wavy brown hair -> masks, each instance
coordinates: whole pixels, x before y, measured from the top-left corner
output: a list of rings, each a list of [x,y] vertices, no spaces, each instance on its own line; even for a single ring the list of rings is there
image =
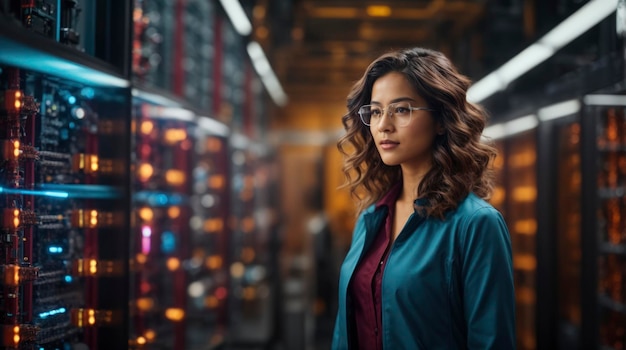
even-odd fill
[[[371,63],[359,81],[355,83],[347,98],[348,113],[341,118],[346,133],[337,143],[338,150],[344,155],[343,170],[350,193],[358,199],[358,212],[379,200],[402,176],[400,166],[388,166],[384,164],[373,141],[369,127],[362,123],[357,112],[361,106],[370,103],[373,84],[377,79],[390,72],[398,72],[404,75],[420,96],[425,99],[429,107],[435,110],[432,114],[436,122],[443,126],[444,134],[437,136],[432,147],[432,167],[422,180],[417,191],[417,196],[427,199],[428,205],[422,208],[428,216],[444,218],[446,212],[453,209],[471,192],[484,199],[489,199],[493,186],[493,174],[490,164],[496,153],[496,149],[480,140],[488,116],[481,107],[466,100],[466,93],[471,83],[469,79],[458,72],[452,63],[440,52],[423,48],[412,48],[384,54]]]

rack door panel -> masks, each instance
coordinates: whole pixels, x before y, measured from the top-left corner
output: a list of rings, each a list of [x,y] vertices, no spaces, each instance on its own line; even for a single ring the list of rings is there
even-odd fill
[[[595,119],[596,131],[597,220],[595,232],[589,232],[584,234],[594,235],[598,243],[597,252],[597,287],[599,345],[603,349],[623,349],[626,345],[626,196],[626,113],[624,96],[606,94],[605,99],[612,97],[615,102],[622,101],[624,105],[595,104],[600,100],[598,96],[588,96],[584,99],[587,103],[587,117]]]

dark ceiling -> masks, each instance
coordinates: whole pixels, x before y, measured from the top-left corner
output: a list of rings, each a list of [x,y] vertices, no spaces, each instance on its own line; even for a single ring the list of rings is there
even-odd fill
[[[359,79],[367,65],[380,54],[391,49],[413,46],[424,46],[442,51],[455,63],[461,72],[476,81],[508,60],[587,2],[583,0],[382,0],[244,0],[253,3],[251,16],[255,30],[252,36],[265,47],[273,67],[290,100],[315,97],[320,100],[343,98],[353,82]],[[521,79],[517,86],[523,89],[537,90],[538,82],[557,78],[600,56],[603,51],[612,50],[615,43],[604,43],[595,38],[606,36],[593,34],[589,39],[580,41],[577,48],[563,50],[525,80]]]
[[[381,1],[345,0],[310,0],[276,1],[258,1],[259,5],[267,4],[267,20],[271,33],[271,52],[271,59],[281,82],[288,94],[304,93],[308,91],[327,90],[332,94],[333,87],[343,88],[358,79],[369,63],[380,54],[390,49],[412,46],[423,46],[437,49],[450,54],[457,54],[469,45],[476,45],[471,36],[485,12],[487,0],[385,0]],[[255,23],[255,28],[259,28],[259,23]]]

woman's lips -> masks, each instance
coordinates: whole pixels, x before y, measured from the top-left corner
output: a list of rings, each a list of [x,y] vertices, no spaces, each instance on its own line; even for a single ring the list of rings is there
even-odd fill
[[[389,150],[397,147],[399,144],[400,143],[388,140],[384,140],[380,142],[380,148],[384,150]]]

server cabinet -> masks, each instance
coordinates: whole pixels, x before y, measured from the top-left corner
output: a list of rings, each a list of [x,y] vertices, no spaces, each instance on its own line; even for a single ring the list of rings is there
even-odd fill
[[[85,34],[75,20],[77,2],[27,2],[13,1],[6,14],[0,11],[0,150],[0,199],[2,242],[0,269],[3,275],[0,320],[3,334],[0,345],[5,349],[73,348],[106,349],[127,347],[128,246],[126,234],[129,226],[128,207],[128,151],[130,88],[122,67],[95,54],[82,52],[78,35]],[[95,41],[95,35],[84,39]]]
[[[553,238],[544,242],[552,245],[553,260],[541,266],[545,269],[553,268],[556,276],[554,288],[547,291],[548,295],[543,297],[555,302],[556,307],[553,312],[547,311],[543,313],[555,319],[557,333],[556,346],[561,349],[623,349],[626,343],[625,334],[626,320],[625,315],[624,274],[626,270],[624,263],[624,183],[624,166],[626,159],[624,152],[624,108],[626,101],[622,95],[594,94],[557,104],[563,110],[570,111],[558,116],[558,120],[545,121],[543,128],[548,130],[545,135],[544,144],[553,150],[549,158],[554,169],[548,181],[553,185],[550,191],[544,194],[544,198],[555,197],[554,211],[544,214],[546,225],[544,229],[553,228],[554,232],[543,229],[542,234]]]
[[[193,113],[181,110],[152,105],[135,101],[136,107],[133,170],[133,205],[136,216],[133,227],[131,254],[133,261],[131,293],[132,317],[132,335],[138,346],[146,345],[164,348],[186,348],[186,319],[188,275],[184,264],[188,262],[192,248],[190,240],[191,235],[189,223],[192,213],[190,201],[193,147],[192,140],[188,137],[192,126]]]
[[[230,180],[230,171],[228,153],[228,129],[214,120],[200,116],[195,135],[195,158],[193,172],[193,187],[191,200],[193,213],[190,223],[192,230],[192,247],[188,290],[189,298],[187,335],[190,349],[204,349],[208,343],[212,347],[217,347],[224,343],[229,333],[228,321],[229,321],[228,305],[230,277],[230,231],[228,225],[230,202],[229,192]]]
[[[536,143],[535,130],[525,132],[499,140],[495,144],[498,150],[498,156],[493,164],[496,171],[496,184],[493,195],[490,201],[503,215],[510,231],[513,254],[514,279],[516,294],[516,319],[517,345],[519,349],[536,349],[536,331],[535,320],[537,287],[536,282],[537,263],[536,256],[536,240],[537,220],[536,207],[537,201],[536,164]]]
[[[582,234],[583,250],[582,255],[583,263],[582,278],[585,283],[582,291],[583,303],[582,342],[584,347],[588,344],[604,349],[623,349],[626,345],[626,215],[625,209],[626,163],[626,121],[625,117],[626,99],[624,95],[595,94],[585,96],[582,100],[582,117],[583,137],[582,166],[583,219]]]
[[[498,183],[492,202],[504,215],[511,233],[514,257],[515,280],[516,286],[518,347],[525,349],[623,349],[625,344],[624,254],[624,167],[626,156],[624,152],[625,100],[623,95],[593,94],[553,104],[536,110],[538,125],[533,131],[506,137],[497,141],[501,154],[495,164],[499,170]]]

